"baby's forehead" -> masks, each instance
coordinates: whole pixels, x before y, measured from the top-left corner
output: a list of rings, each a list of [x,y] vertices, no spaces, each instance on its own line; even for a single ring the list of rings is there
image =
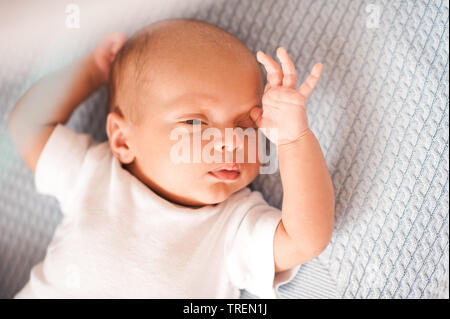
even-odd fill
[[[225,56],[211,56],[207,62],[202,56],[191,56],[187,53],[171,58],[168,56],[157,61],[148,61],[145,68],[142,68],[137,78],[137,88],[136,93],[148,98],[157,96],[166,101],[177,98],[179,102],[192,103],[204,102],[207,103],[215,103],[222,99],[230,97],[223,95],[244,96],[256,94],[254,87],[262,86],[262,76],[258,66],[245,65]]]
[[[181,19],[159,23],[137,33],[128,41],[119,53],[118,72],[113,72],[123,98],[136,104],[147,104],[153,99],[160,99],[167,101],[182,92],[190,91],[195,92],[207,92],[218,99],[223,99],[223,91],[229,91],[236,95],[255,96],[253,87],[244,91],[239,85],[239,81],[247,81],[253,86],[263,86],[262,74],[255,56],[239,39],[225,31],[214,26],[202,22]],[[195,101],[200,98],[193,95],[184,97],[185,102]]]
[[[181,71],[189,66],[195,66],[199,71],[207,65],[226,66],[234,65],[244,67],[248,66],[260,68],[254,54],[235,36],[213,25],[201,21],[189,19],[174,19],[167,21],[162,21],[149,26],[134,35],[129,44],[124,44],[128,47],[127,67],[135,68],[135,73],[149,75],[168,74]]]

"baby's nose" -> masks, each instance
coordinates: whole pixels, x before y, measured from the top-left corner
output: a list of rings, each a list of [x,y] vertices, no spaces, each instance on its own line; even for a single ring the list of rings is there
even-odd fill
[[[229,138],[228,140],[224,137],[221,139],[217,139],[214,145],[214,147],[217,151],[224,152],[233,152],[234,150],[238,151],[243,149],[243,143],[242,138],[241,138],[237,135],[233,135],[233,139]]]

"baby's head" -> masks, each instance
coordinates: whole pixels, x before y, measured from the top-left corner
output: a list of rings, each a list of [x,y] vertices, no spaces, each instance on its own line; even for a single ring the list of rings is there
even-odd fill
[[[188,206],[200,206],[222,202],[231,194],[246,186],[258,175],[260,164],[256,155],[256,163],[250,163],[246,154],[244,163],[239,163],[239,176],[231,181],[218,178],[209,172],[225,164],[225,152],[236,154],[236,148],[248,149],[247,140],[235,139],[233,145],[225,145],[225,128],[239,128],[256,127],[249,115],[252,108],[260,105],[263,92],[263,77],[254,54],[236,37],[213,25],[193,19],[174,19],[157,22],[138,32],[125,43],[113,62],[109,87],[109,111],[106,127],[111,150],[127,170],[161,196],[177,204]],[[176,128],[184,127],[189,133],[192,160],[193,125],[193,120],[202,120],[202,129],[214,127],[220,130],[222,136],[213,147],[223,155],[222,161],[209,163],[203,162],[175,163],[171,157],[171,148],[180,141],[169,138]],[[200,141],[202,149],[214,139]]]

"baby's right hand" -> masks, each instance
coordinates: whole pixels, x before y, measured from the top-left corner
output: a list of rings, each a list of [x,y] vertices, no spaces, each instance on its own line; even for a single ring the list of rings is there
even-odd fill
[[[111,65],[118,52],[125,42],[127,38],[126,34],[119,32],[115,32],[105,36],[102,40],[97,46],[92,53],[92,55],[94,62],[95,68],[93,76],[97,80],[102,84],[108,83]]]

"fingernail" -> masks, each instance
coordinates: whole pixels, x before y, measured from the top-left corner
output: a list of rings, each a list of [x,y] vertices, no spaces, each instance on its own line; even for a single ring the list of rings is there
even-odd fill
[[[258,51],[257,54],[257,61],[261,63],[262,63],[261,60],[263,57],[263,53],[260,51]]]

